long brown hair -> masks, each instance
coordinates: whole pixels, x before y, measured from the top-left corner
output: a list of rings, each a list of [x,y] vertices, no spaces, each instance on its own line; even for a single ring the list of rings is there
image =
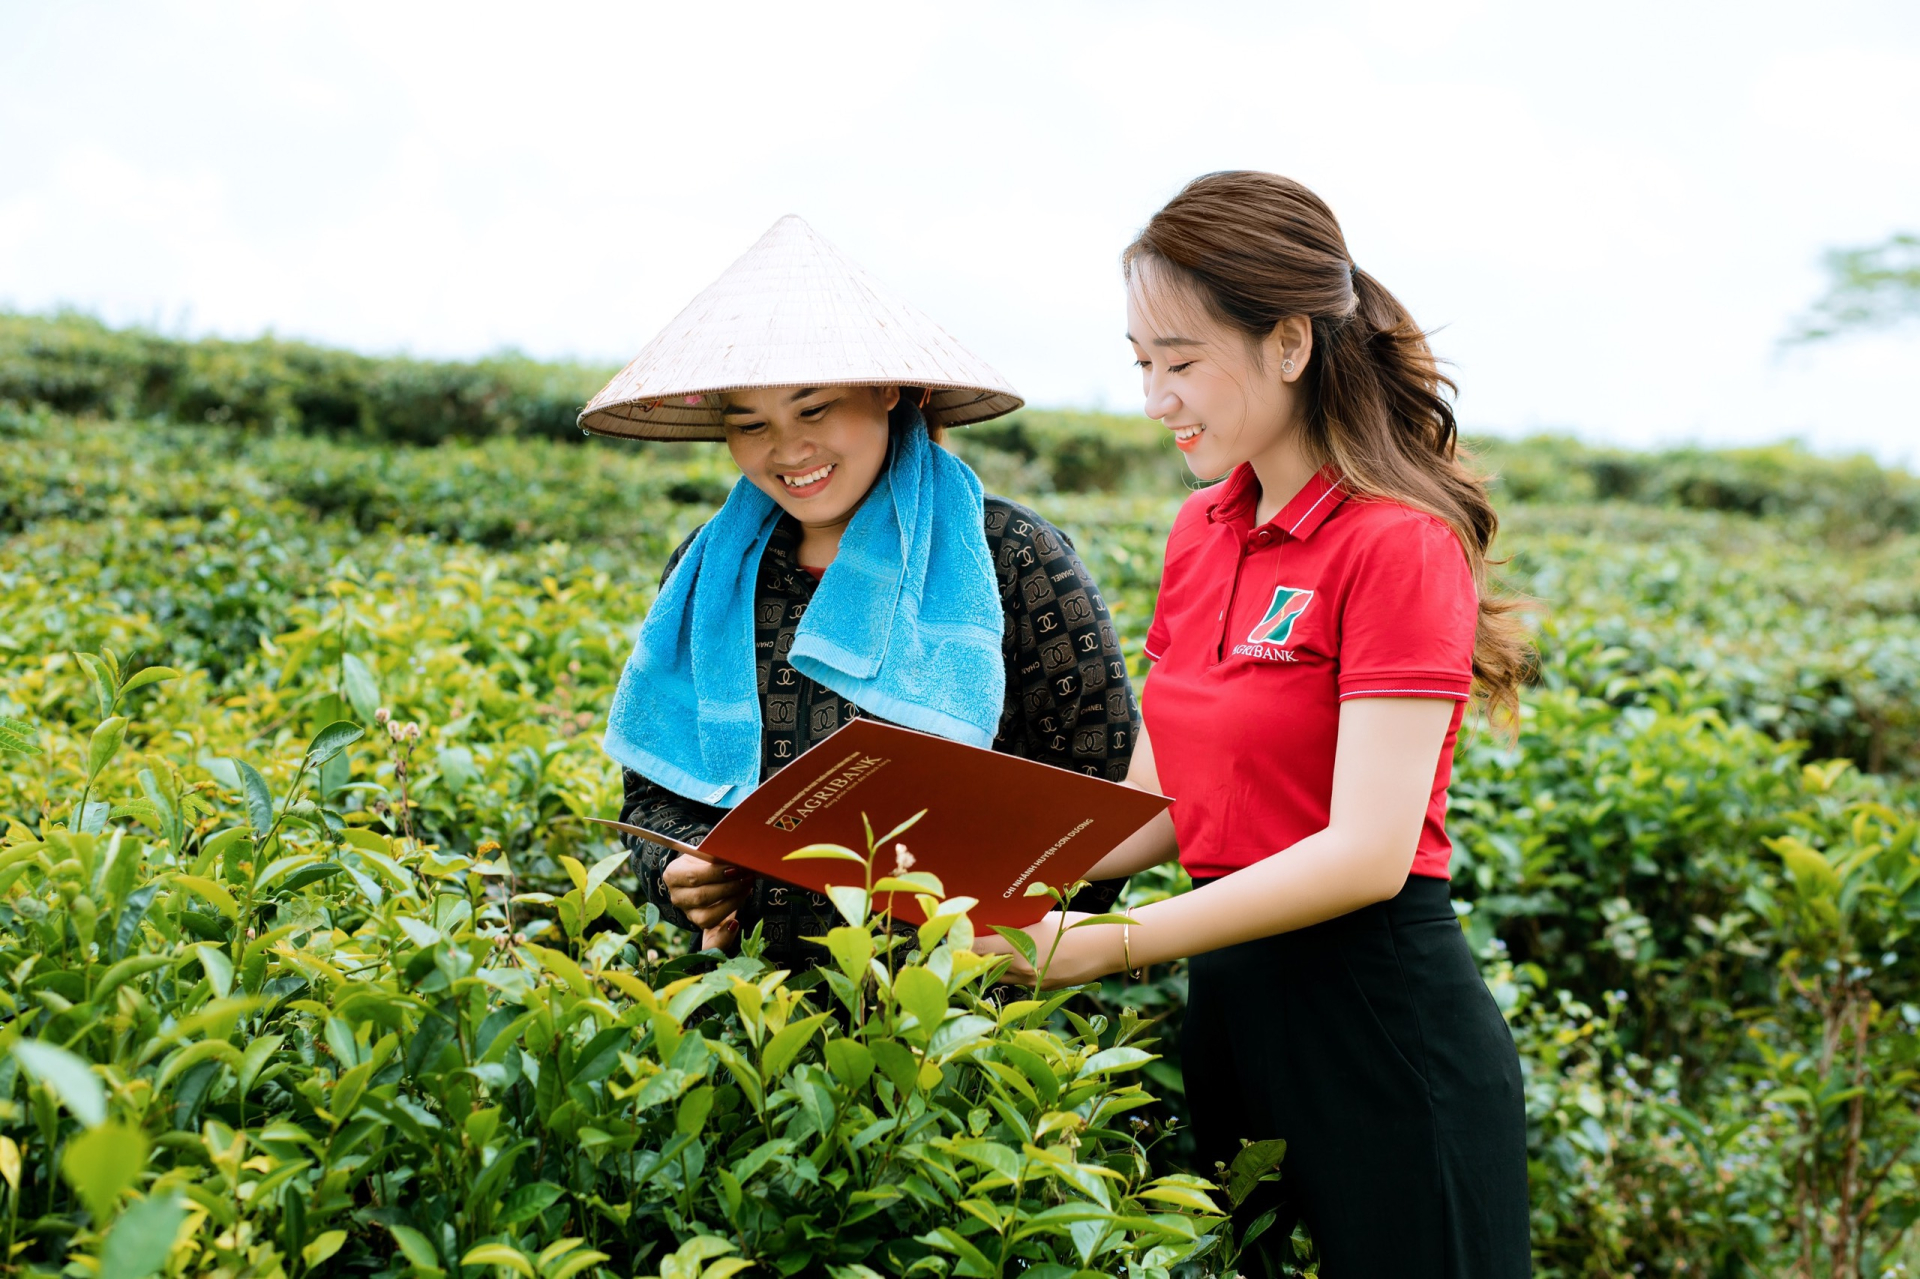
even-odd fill
[[[1483,480],[1461,451],[1450,395],[1456,386],[1440,370],[1425,333],[1388,289],[1352,263],[1337,218],[1321,199],[1297,181],[1260,171],[1210,173],[1191,182],[1152,218],[1121,259],[1129,281],[1142,262],[1204,306],[1211,316],[1245,335],[1255,350],[1287,316],[1306,316],[1313,327],[1313,348],[1301,381],[1307,401],[1305,446],[1314,461],[1334,464],[1356,494],[1392,499],[1443,519],[1467,551],[1480,600],[1472,663],[1476,688],[1495,718],[1517,723],[1518,691],[1529,672],[1533,650],[1516,613],[1526,602],[1491,594],[1487,584],[1488,550],[1499,525]]]

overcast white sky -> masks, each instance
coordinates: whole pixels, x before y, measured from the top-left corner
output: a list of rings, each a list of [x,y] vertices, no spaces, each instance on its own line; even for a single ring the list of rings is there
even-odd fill
[[[1920,327],[1782,354],[1776,340],[1820,287],[1820,251],[1920,226],[1920,6],[1908,2],[1550,4],[1463,0],[1219,4],[1090,0],[765,4],[98,3],[9,0],[0,5],[0,307],[68,305],[185,334],[274,332],[374,350],[463,358],[511,345],[538,356],[622,361],[781,214],[794,211],[996,365],[1035,403],[1137,410],[1115,258],[1134,230],[1190,176],[1227,166],[1276,169],[1313,185],[1341,215],[1355,259],[1403,297],[1458,369],[1462,419],[1483,431],[1563,430],[1624,443],[1805,440],[1920,464]]]

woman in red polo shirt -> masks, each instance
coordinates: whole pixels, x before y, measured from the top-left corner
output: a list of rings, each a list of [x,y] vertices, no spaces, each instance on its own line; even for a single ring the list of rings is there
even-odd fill
[[[1133,925],[1068,931],[1048,975],[1052,986],[1191,955],[1182,1062],[1203,1168],[1232,1158],[1242,1138],[1289,1142],[1275,1203],[1284,1218],[1265,1238],[1284,1242],[1289,1215],[1308,1222],[1328,1279],[1503,1279],[1530,1273],[1524,1110],[1516,1048],[1468,950],[1449,901],[1446,799],[1456,735],[1470,700],[1510,715],[1529,652],[1511,607],[1485,593],[1486,555],[1497,522],[1481,483],[1456,457],[1455,421],[1425,335],[1388,291],[1352,263],[1332,211],[1298,182],[1242,171],[1198,178],[1160,211],[1126,253],[1129,334],[1144,376],[1147,413],[1167,425],[1196,476],[1225,481],[1193,494],[1172,529],[1147,655],[1153,660],[1129,782],[1174,796],[1172,810],[1089,872],[1106,879],[1180,857],[1196,891],[1132,911]]]

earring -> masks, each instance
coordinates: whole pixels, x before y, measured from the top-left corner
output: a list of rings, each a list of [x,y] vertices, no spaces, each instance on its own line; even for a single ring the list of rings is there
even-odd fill
[[[1293,374],[1295,367],[1294,361],[1290,359],[1284,359],[1281,365],[1283,375],[1291,376]]]

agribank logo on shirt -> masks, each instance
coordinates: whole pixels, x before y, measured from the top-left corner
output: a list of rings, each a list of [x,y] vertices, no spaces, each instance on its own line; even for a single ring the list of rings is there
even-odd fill
[[[1294,652],[1286,648],[1296,623],[1306,610],[1315,594],[1312,590],[1281,586],[1276,588],[1273,599],[1261,620],[1252,629],[1245,642],[1234,647],[1234,655],[1253,657],[1271,661],[1294,662],[1298,660]]]

